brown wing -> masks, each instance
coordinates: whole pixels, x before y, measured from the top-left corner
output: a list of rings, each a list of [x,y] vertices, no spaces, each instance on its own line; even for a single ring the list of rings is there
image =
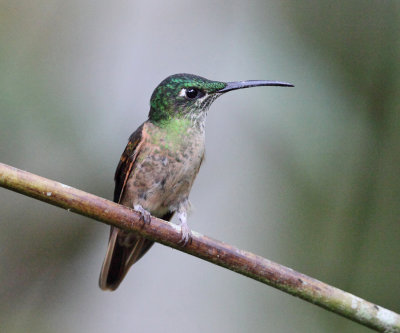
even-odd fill
[[[130,174],[137,156],[143,137],[143,130],[144,124],[142,124],[130,137],[127,145],[121,157],[118,165],[116,170],[114,180],[115,180],[114,201],[115,202],[119,203],[121,199],[125,186]]]
[[[104,290],[115,290],[120,284],[130,267],[144,255],[150,248],[154,242],[136,235],[132,233],[128,233],[115,227],[111,227],[108,247],[100,275],[99,282],[100,288]],[[120,159],[115,175],[115,182],[114,201],[119,203],[123,195],[128,178],[133,171],[136,158],[141,148],[143,141],[143,136],[144,124],[142,124],[130,137],[127,145]],[[169,220],[173,214],[169,212],[164,218]]]

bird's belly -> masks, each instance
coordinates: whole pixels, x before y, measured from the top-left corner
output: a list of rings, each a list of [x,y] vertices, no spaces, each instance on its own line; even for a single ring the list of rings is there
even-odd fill
[[[135,162],[134,170],[127,182],[123,198],[123,204],[127,204],[131,207],[136,204],[139,204],[153,215],[161,217],[169,211],[173,211],[177,210],[178,206],[188,198],[191,187],[200,167],[204,152],[204,145],[198,149],[187,149],[182,151],[174,152],[170,151],[166,154],[159,151],[158,147],[147,147],[137,158]]]

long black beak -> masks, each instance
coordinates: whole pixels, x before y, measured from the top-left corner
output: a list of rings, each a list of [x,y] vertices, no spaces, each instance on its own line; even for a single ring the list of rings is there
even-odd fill
[[[293,87],[295,86],[289,83],[277,81],[261,80],[250,80],[248,81],[227,82],[227,84],[224,88],[217,91],[217,93],[224,93],[233,90],[247,88],[261,86],[276,86],[289,87]]]

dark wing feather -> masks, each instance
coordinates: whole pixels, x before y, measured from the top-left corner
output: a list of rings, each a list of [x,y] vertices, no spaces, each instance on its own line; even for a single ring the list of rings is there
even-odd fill
[[[142,124],[130,137],[127,145],[121,157],[114,176],[115,183],[114,198],[114,202],[119,203],[121,199],[126,183],[128,179],[134,163],[138,152],[137,149],[143,137],[142,133],[144,124]]]
[[[130,266],[143,256],[153,244],[153,242],[132,233],[127,233],[115,227],[111,227],[108,248],[103,264],[100,275],[99,284],[101,289],[106,289],[115,290],[118,286],[126,274]],[[144,124],[142,124],[130,137],[127,145],[121,157],[115,173],[115,180],[114,201],[118,203],[120,202],[128,179],[130,174],[134,168],[134,164],[140,148],[143,138],[143,130]],[[126,241],[128,237],[130,241]]]

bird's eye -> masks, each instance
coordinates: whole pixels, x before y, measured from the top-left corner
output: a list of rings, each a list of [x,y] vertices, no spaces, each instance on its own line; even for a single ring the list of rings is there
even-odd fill
[[[192,99],[196,98],[198,94],[198,90],[194,88],[188,88],[185,93],[187,98]]]
[[[185,89],[185,97],[189,99],[194,99],[199,98],[203,96],[204,96],[204,92],[198,89],[192,87],[190,88]]]

